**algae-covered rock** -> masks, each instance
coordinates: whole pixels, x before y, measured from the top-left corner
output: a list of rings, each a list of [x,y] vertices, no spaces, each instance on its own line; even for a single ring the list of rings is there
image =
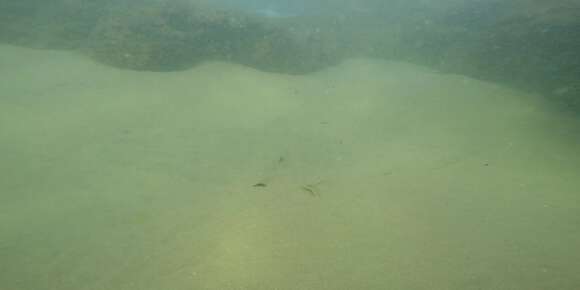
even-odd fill
[[[99,62],[126,69],[164,71],[187,69],[202,61],[209,60],[231,61],[251,66],[261,70],[289,73],[302,73],[316,70],[336,62],[338,56],[331,56],[321,42],[304,41],[304,37],[291,32],[289,26],[277,25],[271,21],[241,11],[219,8],[202,0],[54,0],[49,2],[37,0],[23,0],[18,2],[0,2],[0,41],[32,47],[78,49]]]
[[[123,5],[115,4],[108,12],[106,16],[102,17],[91,34],[85,51],[98,61],[118,67],[140,70],[167,71],[185,69],[205,60],[221,60],[237,62],[263,70],[293,73],[312,71],[329,64],[321,62],[319,57],[304,46],[284,28],[269,24],[259,19],[239,12],[220,10],[208,6],[185,1],[148,1],[146,5],[130,2]]]
[[[398,32],[390,34],[396,36],[395,41],[389,42],[384,50],[391,54],[386,56],[432,66],[442,71],[461,74],[502,83],[525,90],[537,92],[561,101],[567,106],[577,106],[580,102],[580,2],[568,0],[545,1],[525,0],[490,0],[488,1],[459,1],[455,8],[443,11],[439,14],[430,14],[401,20]]]
[[[173,70],[188,67],[197,60],[192,52],[194,35],[187,30],[188,23],[187,12],[193,7],[183,4],[166,4],[158,2],[154,4],[142,5],[129,4],[125,5],[116,5],[108,10],[107,15],[103,16],[96,25],[88,40],[84,50],[98,61],[108,64],[124,68],[143,70]]]

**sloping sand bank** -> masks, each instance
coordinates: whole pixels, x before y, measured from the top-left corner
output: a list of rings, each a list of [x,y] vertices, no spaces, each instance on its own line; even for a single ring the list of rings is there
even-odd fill
[[[96,64],[71,53],[33,50],[4,46],[0,48],[0,284],[2,289],[174,289],[557,289],[580,289],[580,250],[580,123],[550,108],[538,98],[460,76],[441,74],[407,64],[357,59],[311,75],[292,76],[269,74],[226,63],[208,63],[189,71],[174,73],[154,73],[122,71]]]

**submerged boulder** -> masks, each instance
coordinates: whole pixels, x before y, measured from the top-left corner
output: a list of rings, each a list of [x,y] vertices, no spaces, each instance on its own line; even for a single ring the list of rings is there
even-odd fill
[[[154,5],[137,5],[133,4],[115,5],[99,20],[87,41],[84,51],[97,60],[107,64],[124,68],[142,70],[174,70],[188,67],[196,61],[193,52],[195,35],[187,31],[189,18],[183,14],[191,8],[182,4],[172,4],[159,2]]]
[[[55,0],[50,2],[35,0],[24,0],[17,3],[0,3],[0,41],[32,47],[80,50],[97,61],[113,66],[127,69],[157,71],[170,71],[186,69],[206,60],[217,60],[241,63],[261,70],[285,73],[302,73],[314,71],[337,62],[339,58],[324,46],[330,42],[315,41],[306,33],[296,33],[288,23],[281,23],[243,11],[219,8],[205,0],[74,0]]]
[[[185,69],[205,60],[221,60],[237,62],[263,70],[293,73],[312,71],[329,64],[321,61],[319,55],[311,53],[307,46],[303,45],[284,28],[273,25],[241,12],[221,10],[187,1],[152,1],[144,5],[131,2],[124,5],[114,5],[109,11],[106,16],[102,17],[89,37],[85,51],[98,61],[118,67],[139,70],[168,71]]]

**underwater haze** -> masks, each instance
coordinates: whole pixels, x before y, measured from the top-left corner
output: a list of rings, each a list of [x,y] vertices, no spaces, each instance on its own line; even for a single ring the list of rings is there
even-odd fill
[[[332,290],[401,289],[424,290],[580,290],[580,2],[571,0],[447,0],[443,1],[363,0],[272,1],[262,0],[0,0],[0,290],[154,290],[165,289]]]

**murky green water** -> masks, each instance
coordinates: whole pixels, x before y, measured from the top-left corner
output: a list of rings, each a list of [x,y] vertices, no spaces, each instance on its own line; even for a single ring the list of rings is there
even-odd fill
[[[300,76],[267,73],[225,62],[210,62],[183,72],[159,73],[120,70],[95,63],[74,53],[0,46],[0,289],[500,289],[579,289],[580,199],[580,121],[542,98],[462,76],[439,73],[409,64],[368,59],[351,59],[324,70]]]

